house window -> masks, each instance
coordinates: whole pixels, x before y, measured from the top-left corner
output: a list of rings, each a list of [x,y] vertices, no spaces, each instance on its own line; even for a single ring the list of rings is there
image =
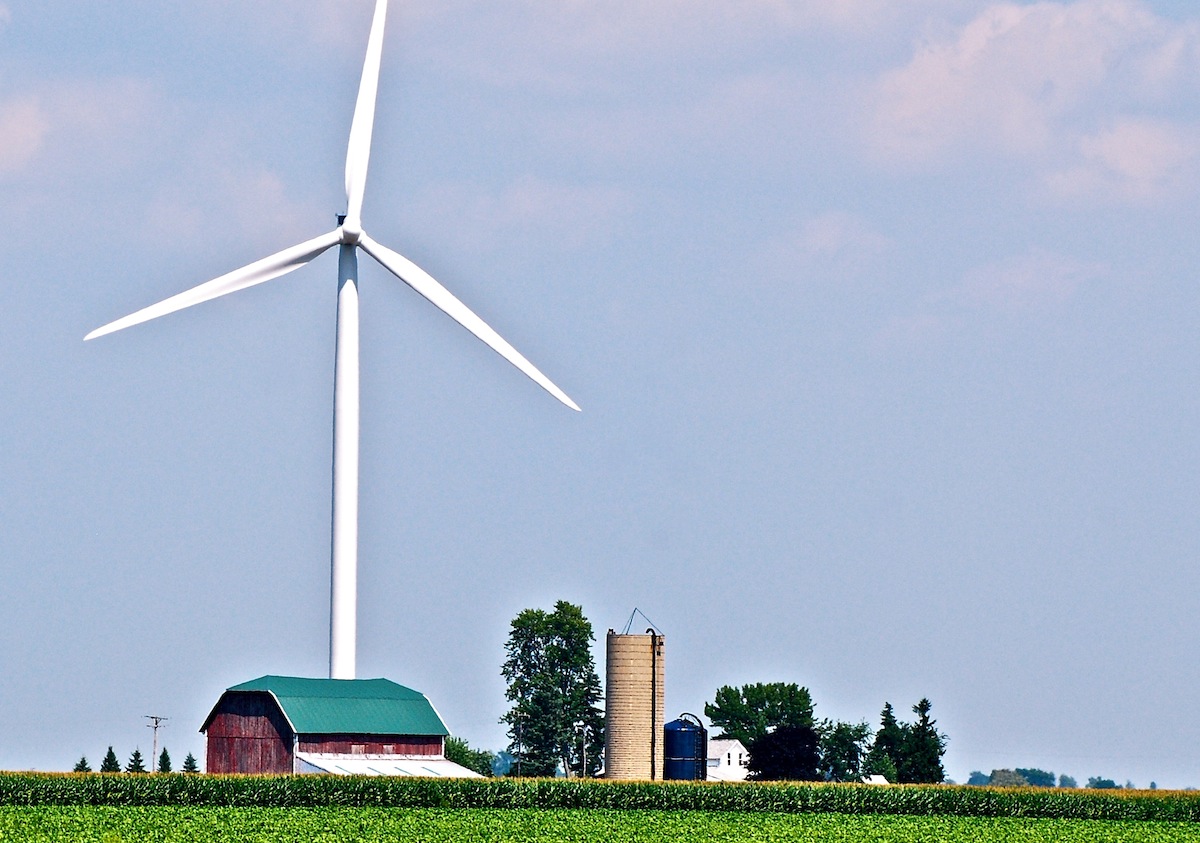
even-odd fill
[[[365,754],[366,748],[365,744],[352,744],[351,749],[351,753],[356,755],[360,755]]]
[[[727,765],[732,765],[731,757],[731,753],[727,753]]]

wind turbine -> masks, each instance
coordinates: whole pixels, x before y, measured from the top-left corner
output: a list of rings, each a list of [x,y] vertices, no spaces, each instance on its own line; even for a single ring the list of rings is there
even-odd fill
[[[359,443],[359,315],[357,250],[361,248],[382,266],[487,345],[565,405],[578,412],[579,408],[573,401],[495,331],[426,272],[401,255],[372,239],[362,228],[361,213],[370,152],[388,0],[377,0],[349,140],[345,174],[347,210],[334,230],[233,271],[98,328],[83,339],[90,340],[281,276],[300,268],[336,244],[339,248],[335,364],[330,640],[330,679],[355,678]]]

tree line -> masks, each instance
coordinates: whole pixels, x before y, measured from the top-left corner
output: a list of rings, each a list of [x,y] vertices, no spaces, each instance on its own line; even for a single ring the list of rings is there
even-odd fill
[[[924,698],[911,708],[917,719],[912,723],[898,721],[890,701],[884,704],[878,728],[873,730],[866,722],[853,723],[816,718],[810,690],[795,683],[758,683],[740,687],[722,686],[704,710],[714,729],[721,729],[717,737],[738,739],[749,751],[748,769],[751,779],[856,782],[869,775],[879,775],[894,783],[941,783],[946,777],[941,761],[949,738],[938,730],[931,715],[932,703]]]
[[[136,747],[123,769],[113,748],[110,744],[98,771],[104,773],[145,773],[149,772],[145,765],[145,759]],[[164,747],[159,756],[155,773],[172,773],[172,763],[168,750]],[[184,761],[181,772],[186,773],[199,773],[198,762],[190,751]],[[86,756],[82,756],[72,770],[77,773],[89,773],[93,771]]]
[[[966,784],[972,786],[1013,787],[1066,788],[1075,788],[1079,785],[1074,777],[1062,773],[1056,778],[1054,773],[1036,768],[992,769],[991,774],[985,774],[981,771],[972,771]],[[1110,778],[1099,776],[1088,777],[1085,787],[1089,789],[1134,789],[1135,785],[1128,779],[1123,786]],[[1152,781],[1148,787],[1152,790],[1157,790],[1157,783]]]

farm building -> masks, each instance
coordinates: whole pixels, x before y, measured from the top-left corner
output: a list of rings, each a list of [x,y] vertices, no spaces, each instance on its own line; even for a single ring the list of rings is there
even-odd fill
[[[747,779],[749,754],[744,745],[738,739],[710,739],[708,743],[707,758],[707,780],[712,781],[743,781]]]
[[[200,729],[207,737],[207,772],[212,773],[322,773],[370,775],[450,777],[479,777],[476,773],[444,758],[444,739],[449,733],[438,714],[423,694],[385,679],[345,680],[266,676],[226,689]]]

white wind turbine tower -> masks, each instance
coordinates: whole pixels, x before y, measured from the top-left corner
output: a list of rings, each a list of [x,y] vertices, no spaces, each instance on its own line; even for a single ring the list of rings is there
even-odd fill
[[[369,158],[388,0],[377,0],[349,141],[345,174],[347,209],[334,230],[233,271],[96,329],[85,337],[85,341],[273,279],[300,268],[331,247],[339,245],[339,266],[335,365],[330,643],[330,678],[349,679],[355,678],[356,643],[356,595],[359,447],[359,316],[357,254],[359,248],[519,369],[565,405],[579,411],[574,402],[514,348],[438,282],[406,258],[373,240],[362,230],[361,211]]]

